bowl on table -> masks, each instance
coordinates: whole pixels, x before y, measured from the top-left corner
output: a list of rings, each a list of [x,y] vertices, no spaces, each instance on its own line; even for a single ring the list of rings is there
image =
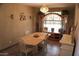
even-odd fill
[[[38,34],[34,34],[33,37],[38,38],[40,36]]]

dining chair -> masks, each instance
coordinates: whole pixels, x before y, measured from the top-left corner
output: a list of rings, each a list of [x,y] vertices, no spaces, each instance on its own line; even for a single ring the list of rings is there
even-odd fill
[[[46,28],[45,26],[43,29],[43,32],[47,32],[48,30],[47,26]]]
[[[26,56],[30,55],[34,55],[35,53],[35,51],[36,47],[34,46],[24,44],[22,40],[20,38],[19,43],[20,55],[28,55]]]
[[[43,52],[45,54],[47,51],[47,45],[48,33],[45,38],[45,40],[44,40],[38,45],[39,51]]]
[[[51,28],[51,32],[54,32],[54,28]]]

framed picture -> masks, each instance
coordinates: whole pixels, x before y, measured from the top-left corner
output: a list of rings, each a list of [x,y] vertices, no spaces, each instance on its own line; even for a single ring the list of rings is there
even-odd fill
[[[32,19],[32,16],[30,16],[30,19]]]
[[[14,15],[12,13],[10,16],[11,19],[14,19]]]
[[[21,12],[20,16],[20,20],[26,20],[26,17],[23,12],[22,14]]]

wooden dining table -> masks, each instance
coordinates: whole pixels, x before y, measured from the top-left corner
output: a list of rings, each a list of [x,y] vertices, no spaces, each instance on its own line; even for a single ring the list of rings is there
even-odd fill
[[[41,32],[36,32],[29,35],[26,35],[22,37],[21,36],[21,40],[22,40],[24,44],[29,45],[35,46],[42,42],[42,41],[46,40],[47,36],[47,33]]]

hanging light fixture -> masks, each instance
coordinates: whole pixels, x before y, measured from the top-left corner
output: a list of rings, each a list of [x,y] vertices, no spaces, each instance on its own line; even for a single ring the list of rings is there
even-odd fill
[[[44,13],[48,12],[49,8],[45,5],[43,5],[40,9],[41,12]]]

